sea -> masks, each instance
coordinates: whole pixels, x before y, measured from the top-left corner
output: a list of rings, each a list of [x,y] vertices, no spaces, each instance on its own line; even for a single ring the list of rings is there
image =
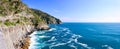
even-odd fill
[[[31,43],[29,47],[29,49],[120,49],[120,23],[81,23],[75,22],[77,23],[73,22],[75,23],[71,22],[64,22],[66,23],[58,24],[52,24],[48,25],[52,28],[48,30],[38,31],[33,32],[30,36],[31,37],[30,39],[30,43]]]

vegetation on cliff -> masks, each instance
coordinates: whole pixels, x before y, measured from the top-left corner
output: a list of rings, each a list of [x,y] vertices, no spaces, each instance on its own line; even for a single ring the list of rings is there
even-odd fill
[[[2,24],[8,26],[13,26],[19,24],[27,24],[25,23],[29,24],[38,25],[41,23],[51,24],[54,23],[55,24],[56,23],[60,23],[61,21],[59,19],[55,18],[52,16],[46,13],[36,9],[33,9],[29,8],[19,0],[1,0],[0,3],[0,13],[1,19],[3,18],[4,20],[5,21],[1,20],[0,21],[1,21],[0,24]],[[9,17],[7,20],[6,17]]]
[[[54,24],[52,23],[56,24],[60,24],[62,22],[60,20],[44,12],[36,9],[30,9],[43,20],[48,24]]]
[[[21,49],[19,48],[24,49],[28,49],[29,43],[27,39],[26,41],[26,38],[30,39],[26,36],[34,29],[42,29],[42,27],[44,27],[48,28],[47,24],[58,24],[62,22],[58,19],[46,13],[36,9],[33,9],[29,8],[19,0],[0,0],[0,31],[4,33],[5,35],[6,43],[7,47],[5,48],[10,49]]]
[[[7,15],[15,14],[21,12],[23,12],[21,11],[27,9],[27,8],[24,3],[23,5],[22,2],[18,0],[1,0],[0,3],[0,14],[4,16]]]

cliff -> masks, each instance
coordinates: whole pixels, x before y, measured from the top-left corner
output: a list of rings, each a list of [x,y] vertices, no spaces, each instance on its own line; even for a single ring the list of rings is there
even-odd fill
[[[29,8],[19,0],[0,0],[0,39],[1,37],[0,42],[1,40],[0,44],[2,44],[4,45],[0,45],[0,49],[2,46],[2,49],[28,49],[29,43],[29,36],[32,32],[33,31],[37,29],[47,29],[50,27],[46,24],[60,24],[61,22],[60,20],[46,13],[36,9],[33,9]]]

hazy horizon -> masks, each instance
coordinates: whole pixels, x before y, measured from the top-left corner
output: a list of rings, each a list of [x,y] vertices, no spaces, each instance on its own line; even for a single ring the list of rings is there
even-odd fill
[[[33,8],[41,10],[50,14],[51,15],[52,15],[58,18],[64,22],[120,22],[120,13],[119,15],[120,11],[120,5],[119,7],[120,3],[120,0],[28,0],[30,1],[26,0],[21,0],[31,8]]]

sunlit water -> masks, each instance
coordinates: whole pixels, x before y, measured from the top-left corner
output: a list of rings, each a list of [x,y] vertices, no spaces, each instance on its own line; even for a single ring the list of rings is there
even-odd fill
[[[120,23],[65,23],[61,24],[55,25],[50,25],[51,29],[50,30],[40,31],[36,31],[32,34],[30,35],[31,37],[31,43],[29,49],[120,49]]]

